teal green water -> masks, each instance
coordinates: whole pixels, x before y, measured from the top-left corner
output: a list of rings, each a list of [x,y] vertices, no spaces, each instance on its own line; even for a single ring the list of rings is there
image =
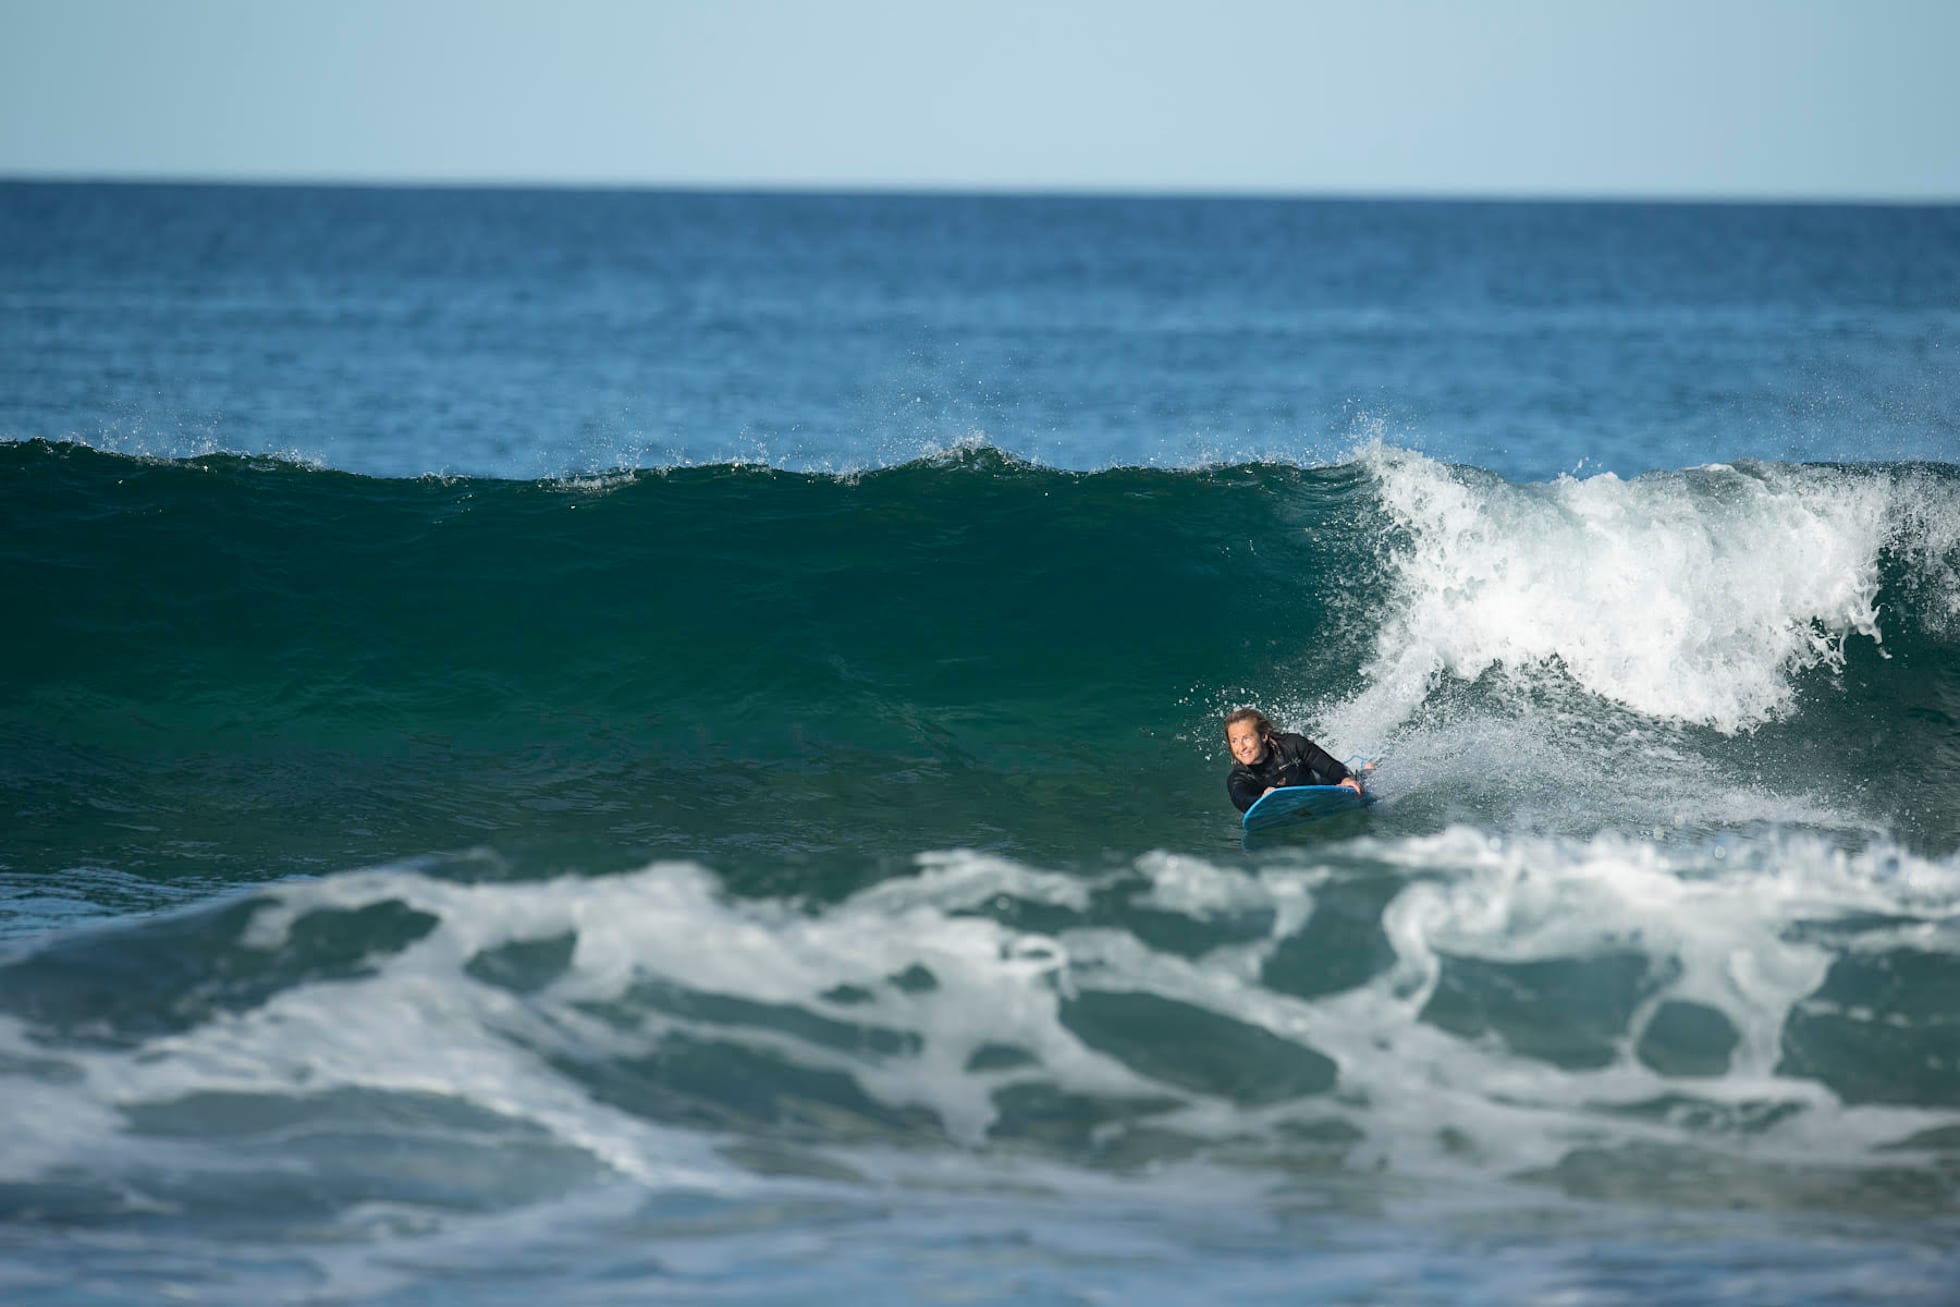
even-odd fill
[[[1064,472],[1026,466],[985,449],[847,478],[745,467],[686,469],[576,481],[388,480],[230,456],[165,463],[34,443],[0,448],[11,557],[4,603],[20,633],[2,653],[13,869],[44,872],[76,864],[246,882],[482,843],[541,866],[628,866],[657,855],[705,859],[746,889],[840,894],[930,848],[971,847],[1063,866],[1154,850],[1223,851],[1238,834],[1223,797],[1218,715],[1240,702],[1333,704],[1353,696],[1392,615],[1413,603],[1412,527],[1387,508],[1371,465]],[[1866,816],[1937,850],[1953,845],[1955,663],[1943,566],[1907,524],[1870,559],[1883,643],[1851,634],[1841,666],[1747,668],[1791,681],[1795,711],[1765,724],[1649,722],[1664,747],[1637,770],[1692,760],[1803,794],[1843,788]],[[1522,688],[1452,673],[1444,660],[1407,721],[1380,716],[1332,747],[1379,754],[1419,722],[1423,739],[1518,695],[1548,727],[1589,709],[1614,725],[1545,738],[1513,776],[1614,747],[1626,707],[1555,674]],[[1457,792],[1405,774],[1393,830],[1435,829],[1447,818],[1515,825],[1521,793],[1487,794],[1488,769],[1470,765]],[[1941,513],[1954,502],[1948,470],[1818,472],[1821,491],[1853,500],[1873,486],[1906,486]],[[1627,815],[1603,796],[1583,813],[1524,822],[1590,835]],[[1721,580],[1683,572],[1671,601],[1718,600]],[[1646,634],[1638,612],[1587,619],[1632,641]],[[1764,620],[1807,630],[1838,615],[1777,612]],[[1698,531],[1725,530],[1722,500],[1709,491]],[[1881,776],[1897,758],[1915,760],[1908,776]],[[1794,514],[1814,489],[1782,491]],[[1776,642],[1735,656],[1778,659]],[[1559,543],[1525,536],[1521,556]]]
[[[1339,618],[1382,584],[1368,542],[1366,478],[1355,469],[1058,474],[984,452],[847,479],[724,466],[583,482],[388,481],[226,458],[156,465],[63,446],[1,449],[23,564],[5,601],[31,635],[7,651],[12,751],[48,805],[11,852],[149,870],[187,861],[257,875],[487,841],[560,857],[597,848],[614,860],[683,852],[765,880],[789,859],[849,862],[964,844],[1064,856],[1219,842],[1222,771],[1209,720],[1229,687],[1354,675],[1365,633]],[[101,803],[125,805],[129,820],[108,841],[76,838]]]

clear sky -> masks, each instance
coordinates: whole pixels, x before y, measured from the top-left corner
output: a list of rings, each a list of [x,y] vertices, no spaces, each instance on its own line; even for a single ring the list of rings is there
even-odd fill
[[[1209,0],[808,0],[0,0],[0,176],[1303,193],[1960,199],[1960,0]]]

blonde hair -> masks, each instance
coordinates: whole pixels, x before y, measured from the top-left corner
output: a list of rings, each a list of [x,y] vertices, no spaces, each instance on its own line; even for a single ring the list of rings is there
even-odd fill
[[[1223,724],[1228,738],[1233,726],[1247,722],[1254,723],[1258,735],[1262,740],[1270,738],[1274,731],[1273,724],[1258,708],[1245,707],[1236,710],[1227,715]]]

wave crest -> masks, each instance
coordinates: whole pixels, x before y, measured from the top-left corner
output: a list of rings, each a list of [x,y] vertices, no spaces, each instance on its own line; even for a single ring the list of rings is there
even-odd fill
[[[1960,499],[1951,480],[1911,470],[1756,464],[1720,465],[1622,479],[1612,474],[1519,486],[1473,469],[1451,468],[1403,451],[1383,448],[1370,456],[1384,517],[1389,586],[1365,675],[1371,686],[1341,714],[1351,734],[1407,717],[1445,677],[1471,682],[1489,672],[1530,673],[1554,667],[1591,693],[1650,716],[1741,732],[1790,713],[1801,673],[1814,668],[1843,669],[1848,640],[1883,642],[1881,598],[1889,557],[1908,558],[1929,620],[1943,625],[1960,606],[1956,553]]]

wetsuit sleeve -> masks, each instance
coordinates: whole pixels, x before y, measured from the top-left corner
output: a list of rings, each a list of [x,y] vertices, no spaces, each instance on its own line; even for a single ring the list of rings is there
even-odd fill
[[[1351,774],[1346,766],[1312,741],[1302,738],[1301,757],[1318,785],[1335,785],[1349,778]]]
[[[1228,777],[1228,792],[1236,808],[1243,813],[1251,807],[1263,793],[1265,787],[1241,769],[1235,769]]]

